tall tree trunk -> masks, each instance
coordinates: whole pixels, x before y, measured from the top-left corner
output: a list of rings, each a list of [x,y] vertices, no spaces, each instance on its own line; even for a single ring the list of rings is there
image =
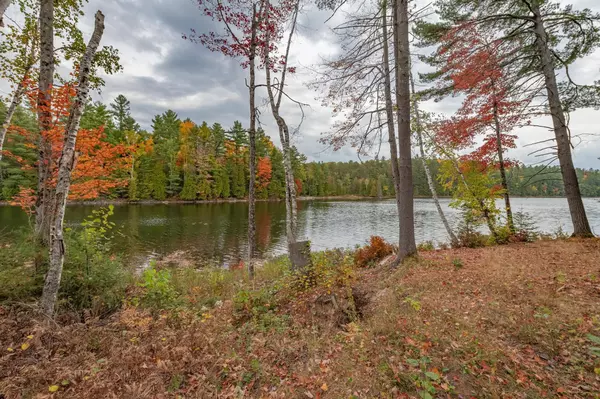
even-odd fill
[[[388,138],[390,149],[390,160],[392,168],[392,172],[398,216],[402,211],[401,201],[400,176],[397,145],[395,129],[393,104],[391,90],[391,75],[389,63],[389,41],[387,23],[387,0],[384,0],[382,7],[382,29],[383,51],[384,83],[384,90],[386,114],[386,122],[388,130]],[[401,231],[401,224],[399,221],[399,228]],[[396,9],[392,12],[396,15]],[[397,19],[394,15],[394,21]]]
[[[498,111],[498,104],[494,99],[493,108],[494,125],[496,136],[497,149],[501,181],[504,193],[503,195],[505,203],[505,209],[507,218],[507,222],[510,232],[514,234],[515,229],[513,216],[510,201],[510,196],[506,173],[506,169],[504,164],[502,140],[501,139],[501,128]]]
[[[14,93],[10,104],[7,110],[6,114],[5,119],[0,128],[0,162],[2,159],[3,145],[6,135],[8,129],[10,125],[15,112],[17,108],[21,102],[26,89],[23,81],[21,84],[19,84]]]
[[[418,143],[420,151],[421,159],[425,172],[428,185],[437,210],[440,217],[450,239],[452,247],[456,247],[459,245],[459,241],[452,229],[440,204],[434,180],[426,158],[422,134],[422,130],[423,126],[421,122],[417,98],[413,97],[413,105],[415,116],[415,120],[417,125],[415,131],[417,134]],[[411,69],[410,76],[410,81],[412,93],[415,97],[415,87],[413,75]]]
[[[572,160],[571,143],[564,113],[559,95],[552,55],[548,43],[548,36],[544,26],[541,12],[537,2],[532,2],[532,8],[535,19],[536,44],[542,65],[549,106],[551,113],[556,141],[558,157],[566,195],[574,229],[574,236],[588,237],[593,236],[583,203],[576,173]]]
[[[4,27],[5,25],[3,19],[6,9],[10,6],[11,0],[0,0],[0,27]]]
[[[414,214],[411,139],[410,116],[410,87],[409,83],[410,63],[409,32],[408,7],[408,0],[395,0],[394,15],[394,25],[396,88],[396,93],[399,151],[399,176],[400,186],[399,209],[399,249],[397,261],[401,262],[407,257],[416,253],[416,247],[414,229]]]
[[[256,164],[256,118],[255,95],[256,84],[255,81],[255,61],[257,46],[257,33],[258,25],[256,5],[253,6],[253,16],[250,51],[249,52],[249,67],[250,71],[249,94],[250,119],[249,138],[249,191],[248,200],[249,204],[248,223],[248,269],[250,277],[254,278],[254,262],[256,247],[255,196]]]
[[[266,35],[265,52],[265,63],[266,85],[270,105],[273,116],[277,123],[283,153],[286,190],[285,194],[286,208],[286,234],[289,249],[297,240],[297,210],[295,181],[293,171],[289,130],[287,123],[280,113],[280,107],[283,94],[288,59],[293,35],[295,31],[299,4],[297,0],[293,10],[293,15],[291,23],[291,27],[283,60],[281,80],[278,85],[277,99],[274,93],[271,75],[270,62],[270,35]],[[265,5],[267,24],[269,24],[270,12],[270,4],[267,0]],[[297,269],[297,264],[292,266]],[[289,257],[292,261],[294,257]]]
[[[65,130],[65,141],[59,163],[58,178],[55,190],[55,199],[51,215],[50,252],[50,265],[46,277],[40,304],[43,312],[49,317],[53,315],[60,284],[65,254],[65,248],[63,236],[63,224],[66,204],[71,182],[71,175],[75,162],[75,149],[80,121],[89,92],[89,76],[92,65],[92,61],[97,50],[104,31],[104,16],[99,10],[95,16],[95,28],[80,65],[77,93],[69,115]]]
[[[52,199],[48,184],[50,178],[51,162],[52,157],[50,144],[46,138],[52,124],[51,108],[52,104],[52,91],[54,72],[54,7],[53,0],[40,0],[40,56],[39,89],[37,104],[38,110],[39,137],[38,150],[38,192],[35,209],[36,214],[35,225],[36,241],[47,246],[49,238],[49,216]]]

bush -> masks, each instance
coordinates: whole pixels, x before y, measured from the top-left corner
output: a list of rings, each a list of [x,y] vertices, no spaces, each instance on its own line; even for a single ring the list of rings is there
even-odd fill
[[[28,228],[7,236],[0,237],[0,301],[27,301],[37,298],[41,295],[47,262],[45,257],[36,258],[36,248],[32,233]]]
[[[458,237],[460,247],[474,248],[486,246],[487,241],[487,237],[478,230],[482,225],[482,220],[473,216],[473,212],[466,208],[462,213],[462,218],[457,231],[457,239]]]
[[[92,214],[81,223],[81,228],[73,229],[66,229],[66,240],[67,248],[59,298],[59,304],[78,312],[84,310],[89,311],[92,316],[102,316],[116,310],[121,306],[127,287],[132,280],[131,274],[125,267],[121,258],[117,255],[111,254],[112,250],[110,243],[114,236],[114,223],[110,222],[109,218],[113,213],[113,206],[92,211]]]
[[[426,242],[419,243],[417,246],[418,251],[423,252],[428,251],[432,251],[436,248],[435,247],[432,241],[424,241]]]
[[[259,330],[266,331],[271,329],[282,330],[289,324],[289,316],[277,314],[277,302],[273,292],[268,289],[264,288],[259,290],[241,290],[237,292],[233,299],[234,309],[234,315],[237,322],[242,324],[248,322],[252,322]]]
[[[142,306],[158,309],[163,309],[176,307],[179,303],[179,294],[175,289],[172,282],[172,276],[170,271],[166,269],[158,270],[152,264],[150,268],[145,269],[142,275],[142,282],[138,285],[144,289],[142,295],[139,299]]]
[[[364,247],[357,250],[355,254],[355,261],[356,265],[363,267],[372,265],[378,261],[393,253],[393,246],[386,242],[382,237],[378,236],[371,236],[369,244]]]

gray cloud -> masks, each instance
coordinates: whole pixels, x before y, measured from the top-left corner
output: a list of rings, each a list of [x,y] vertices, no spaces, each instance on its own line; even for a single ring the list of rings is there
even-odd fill
[[[107,26],[103,43],[120,48],[124,74],[105,77],[107,84],[99,99],[108,103],[121,93],[130,98],[133,115],[143,127],[149,128],[154,115],[171,108],[183,118],[191,118],[197,122],[205,120],[209,123],[218,122],[228,127],[236,120],[248,123],[247,89],[244,83],[248,72],[240,68],[239,62],[209,51],[199,45],[184,40],[180,37],[194,27],[199,32],[215,30],[215,23],[202,15],[195,0],[91,0],[86,7],[86,16],[82,24],[85,34],[91,33],[92,17],[95,10],[99,8],[105,13]],[[321,107],[317,93],[306,88],[306,83],[314,78],[309,68],[324,58],[330,58],[339,48],[331,28],[343,18],[342,13],[325,25],[330,12],[316,10],[312,7],[301,16],[299,34],[293,42],[293,62],[298,65],[298,73],[289,80],[288,90],[293,97],[308,104],[301,132],[295,139],[296,146],[311,159],[320,161],[357,159],[355,149],[347,147],[335,153],[318,142],[321,133],[328,130],[332,121],[330,110]],[[584,167],[600,167],[600,142],[593,136],[586,136],[585,140],[574,151],[576,165]],[[510,152],[512,157],[527,162],[535,162],[536,158],[526,155],[533,150],[522,145],[551,137],[553,133],[538,129],[523,129],[519,134],[519,148]],[[600,52],[578,62],[573,67],[574,76],[582,83],[590,83],[600,78]],[[594,120],[599,114],[591,109],[572,113],[571,130],[581,133],[595,132]],[[441,102],[426,102],[422,107],[431,112],[449,115],[460,106],[461,98],[449,98]],[[267,107],[262,107],[260,119],[267,133],[277,142],[277,129]],[[292,127],[300,122],[300,111],[292,104],[286,104],[282,112]],[[572,0],[576,8],[588,7],[600,11],[598,0]],[[423,72],[428,67],[416,61],[415,70]],[[385,155],[387,147],[383,145],[381,155]]]

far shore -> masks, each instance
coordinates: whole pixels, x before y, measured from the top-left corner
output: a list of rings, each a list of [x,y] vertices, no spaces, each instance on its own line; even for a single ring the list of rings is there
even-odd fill
[[[131,201],[127,199],[100,199],[85,201],[69,201],[68,205],[100,206],[113,205],[158,205],[181,204],[208,204],[231,203],[248,203],[248,198],[230,198],[226,199],[198,200],[185,200],[177,199],[157,200],[151,199]],[[394,199],[394,196],[385,196],[380,198],[368,196],[347,195],[341,196],[299,196],[297,200],[302,201],[329,200],[346,201],[377,200],[385,200]],[[511,198],[537,198],[541,199],[560,198],[567,198],[560,196],[545,197],[541,196],[511,196]],[[283,202],[285,199],[256,199],[256,202]],[[8,201],[0,201],[0,206],[11,206]],[[414,199],[431,199],[431,197],[421,196],[415,196]],[[440,196],[441,199],[450,199],[451,197]],[[583,198],[600,199],[600,197],[585,197]]]

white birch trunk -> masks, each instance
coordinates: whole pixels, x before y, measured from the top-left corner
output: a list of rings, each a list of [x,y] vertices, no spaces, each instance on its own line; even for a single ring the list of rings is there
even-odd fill
[[[286,234],[289,249],[297,240],[297,207],[296,198],[297,196],[293,171],[291,155],[291,147],[289,129],[287,123],[280,113],[280,107],[282,99],[285,81],[287,65],[292,39],[295,31],[298,12],[299,2],[297,1],[294,8],[290,31],[287,42],[281,79],[277,89],[277,96],[275,96],[271,77],[269,48],[270,44],[270,38],[267,34],[265,46],[265,62],[266,84],[271,111],[277,123],[283,153],[286,191],[285,195],[286,207]],[[267,10],[266,15],[268,25],[269,22],[269,3],[267,0],[265,9]]]
[[[40,0],[40,62],[39,89],[37,105],[38,111],[39,136],[38,149],[38,192],[35,209],[35,233],[37,241],[44,245],[48,245],[49,233],[49,211],[52,201],[47,184],[50,177],[51,161],[52,157],[51,147],[45,138],[46,132],[50,130],[52,117],[51,113],[52,91],[54,72],[54,5],[53,0]]]
[[[59,164],[58,179],[55,191],[54,204],[51,215],[50,252],[50,265],[46,277],[41,300],[41,306],[43,313],[50,317],[53,315],[60,284],[65,254],[65,248],[63,236],[63,224],[66,204],[71,182],[71,175],[75,162],[75,149],[80,121],[89,92],[89,76],[94,56],[99,46],[104,30],[104,16],[99,10],[95,16],[95,24],[94,31],[81,61],[76,96],[65,129],[65,140]]]
[[[452,247],[457,247],[459,243],[458,239],[452,229],[440,204],[432,174],[427,163],[422,134],[422,126],[419,111],[418,102],[416,98],[413,98],[413,106],[415,114],[415,120],[417,125],[415,131],[416,133],[420,151],[421,159],[425,172],[428,185],[437,210],[440,217],[450,239]],[[411,70],[410,76],[412,93],[415,96],[415,88],[413,75]]]

